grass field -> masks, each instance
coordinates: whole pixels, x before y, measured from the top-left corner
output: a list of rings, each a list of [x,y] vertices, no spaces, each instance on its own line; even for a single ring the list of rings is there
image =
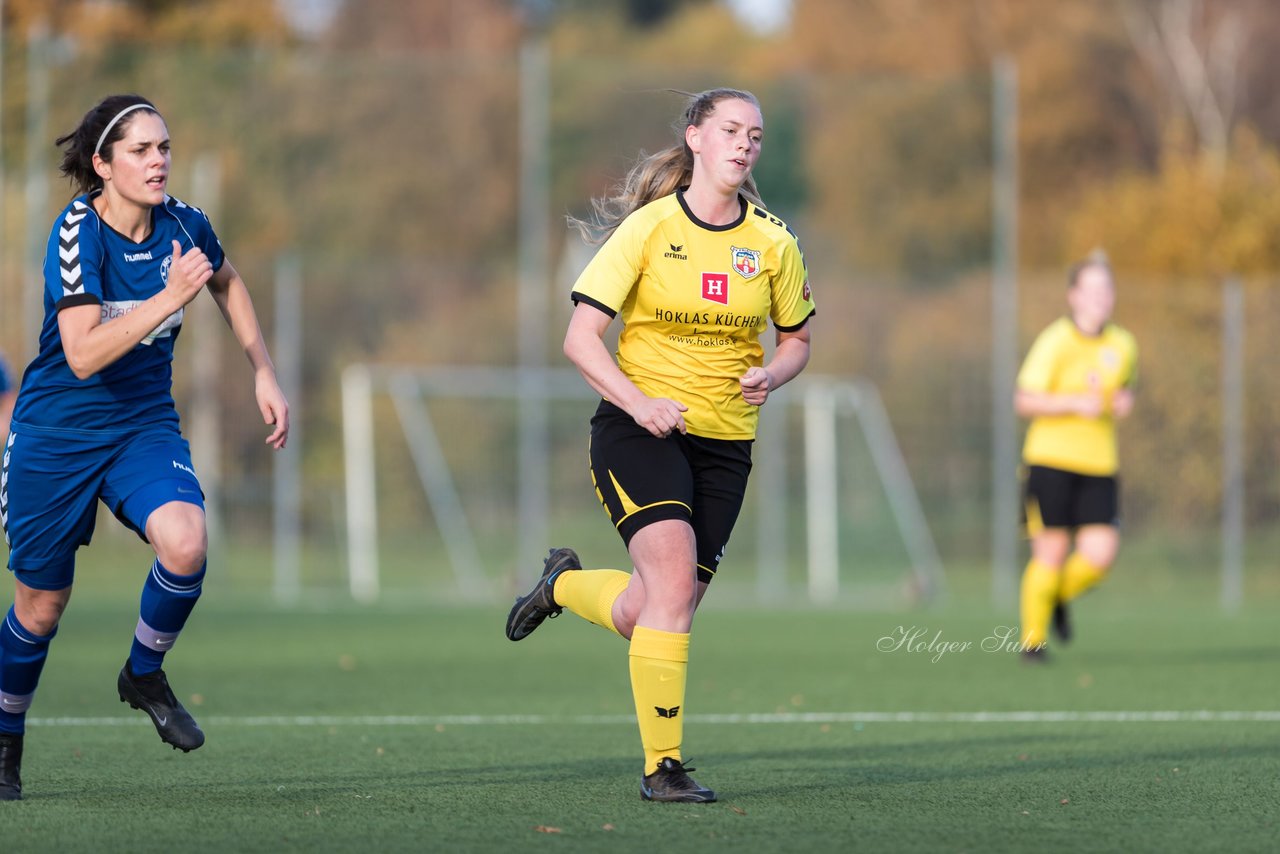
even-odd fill
[[[423,604],[278,610],[213,584],[167,665],[177,691],[204,726],[209,740],[201,750],[185,755],[163,746],[141,714],[119,704],[113,685],[130,640],[137,574],[126,581],[85,576],[60,631],[31,714],[24,765],[25,801],[0,805],[0,850],[5,852],[154,851],[849,851],[1275,851],[1280,833],[1280,629],[1272,603],[1254,603],[1232,620],[1193,598],[1141,600],[1104,590],[1077,608],[1078,639],[1046,667],[1027,667],[1014,654],[981,648],[1011,618],[979,604],[904,612],[780,611],[709,606],[698,616],[686,706],[686,758],[722,800],[701,806],[643,803],[638,796],[639,750],[627,678],[625,642],[567,614],[517,646],[501,635],[505,605],[451,607]]]

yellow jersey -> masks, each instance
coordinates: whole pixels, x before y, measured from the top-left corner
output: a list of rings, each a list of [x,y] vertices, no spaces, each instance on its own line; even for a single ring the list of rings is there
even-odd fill
[[[797,239],[783,221],[744,199],[742,214],[734,223],[714,227],[695,218],[679,192],[650,202],[627,217],[594,256],[573,287],[573,302],[585,302],[623,321],[616,357],[620,369],[646,396],[672,399],[689,407],[684,416],[688,432],[703,437],[738,440],[755,438],[759,409],[744,400],[738,380],[749,367],[762,365],[764,349],[759,340],[769,321],[782,332],[800,329],[815,311],[804,261]]]
[[[1032,419],[1024,444],[1023,461],[1030,465],[1041,465],[1092,476],[1113,476],[1119,467],[1114,418],[1110,412],[1109,400],[1117,390],[1131,386],[1136,378],[1137,346],[1132,334],[1114,324],[1109,324],[1096,336],[1084,335],[1069,317],[1063,317],[1048,326],[1035,340],[1019,372],[1017,383],[1019,389],[1034,392],[1062,394],[1082,394],[1096,390],[1107,402],[1102,413],[1095,417],[1072,415],[1040,416]]]

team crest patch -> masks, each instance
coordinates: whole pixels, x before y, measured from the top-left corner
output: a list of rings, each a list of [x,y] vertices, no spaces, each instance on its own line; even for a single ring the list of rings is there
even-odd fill
[[[729,300],[728,296],[729,276],[723,273],[702,273],[702,295],[704,299],[727,306]]]
[[[731,247],[733,269],[745,279],[751,279],[759,273],[761,268],[760,251],[736,247]]]

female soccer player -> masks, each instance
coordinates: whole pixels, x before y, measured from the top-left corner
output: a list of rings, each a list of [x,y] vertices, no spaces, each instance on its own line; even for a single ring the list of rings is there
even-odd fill
[[[173,349],[187,303],[208,289],[253,367],[257,405],[271,432],[265,442],[277,451],[285,447],[289,429],[289,407],[277,381],[246,285],[226,257],[204,212],[167,195],[171,158],[168,128],[153,103],[136,95],[112,95],[89,111],[75,130],[56,141],[64,151],[61,169],[79,192],[53,223],[45,261],[45,317],[37,354],[23,376],[6,448],[0,500],[15,581],[15,601],[0,627],[0,800],[21,799],[20,765],[26,716],[59,621],[71,595],[77,547],[91,542],[98,500],[154,548],[156,556],[145,582],[132,647],[117,680],[120,700],[149,714],[162,740],[185,753],[203,745],[204,734],[173,694],[161,665],[201,593],[207,545],[203,498],[171,393]]]
[[[716,570],[742,504],[760,405],[804,368],[810,353],[809,318],[814,312],[804,261],[794,232],[762,206],[751,172],[762,150],[763,120],[758,100],[747,91],[716,89],[690,96],[678,128],[679,144],[636,162],[616,197],[593,201],[598,223],[571,220],[588,239],[601,232],[607,239],[572,289],[574,308],[563,351],[603,399],[591,421],[590,463],[597,494],[627,547],[635,571],[583,570],[577,555],[567,547],[551,551],[535,589],[517,600],[506,623],[507,637],[518,641],[565,608],[630,640],[630,675],[644,753],[641,794],[648,801],[715,801],[715,793],[692,780],[682,764],[681,747],[689,637],[693,614]],[[613,317],[622,321],[616,363],[602,340]],[[767,365],[759,339],[771,320],[776,330],[777,349]]]
[[[1118,463],[1115,421],[1128,416],[1133,408],[1137,349],[1132,335],[1110,321],[1115,304],[1115,286],[1111,270],[1104,257],[1095,256],[1071,267],[1067,297],[1070,313],[1051,324],[1037,337],[1018,375],[1014,406],[1019,416],[1032,419],[1024,444],[1026,522],[1031,541],[1031,557],[1022,578],[1021,619],[1024,660],[1045,661],[1046,636],[1051,619],[1058,638],[1065,642],[1072,636],[1067,604],[1100,581],[1113,563],[1119,547]]]

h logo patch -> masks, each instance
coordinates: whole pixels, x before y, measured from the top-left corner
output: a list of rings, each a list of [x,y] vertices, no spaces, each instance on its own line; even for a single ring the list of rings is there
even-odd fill
[[[702,295],[704,299],[724,305],[728,305],[728,292],[729,278],[727,273],[702,273]]]

